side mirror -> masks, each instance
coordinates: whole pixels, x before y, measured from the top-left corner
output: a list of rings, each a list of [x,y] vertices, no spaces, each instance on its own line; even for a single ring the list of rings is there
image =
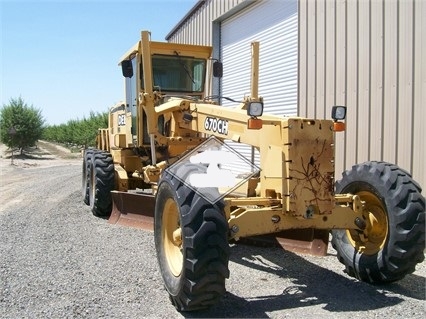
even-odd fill
[[[217,61],[216,60],[213,64],[213,76],[216,77],[221,78],[223,75],[223,64],[221,62]]]
[[[131,78],[133,75],[133,70],[132,61],[130,60],[125,60],[121,62],[122,72],[123,76],[127,78]]]

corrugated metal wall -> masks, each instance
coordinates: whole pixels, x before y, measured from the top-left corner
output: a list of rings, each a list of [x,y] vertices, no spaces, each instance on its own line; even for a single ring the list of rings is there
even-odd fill
[[[212,22],[226,13],[230,13],[235,7],[244,2],[251,2],[253,1],[241,0],[206,0],[204,1],[199,1],[199,8],[191,15],[186,19],[176,32],[172,32],[167,39],[170,42],[201,45],[212,45],[213,41],[212,39],[213,33],[212,26]]]
[[[344,105],[348,106],[347,131],[337,135],[336,173],[366,160],[382,160],[394,163],[411,172],[413,176],[422,186],[426,187],[425,153],[426,89],[426,2],[421,0],[299,0],[299,116],[318,117],[330,117],[331,105]]]

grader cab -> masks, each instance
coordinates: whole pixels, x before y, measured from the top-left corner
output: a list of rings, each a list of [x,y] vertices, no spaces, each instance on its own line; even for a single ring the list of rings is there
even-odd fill
[[[215,304],[225,292],[225,280],[229,275],[229,242],[256,236],[290,232],[298,238],[313,242],[317,233],[327,245],[330,230],[333,245],[348,274],[364,281],[375,283],[395,281],[414,271],[415,265],[424,260],[425,228],[425,200],[418,185],[408,173],[395,165],[383,162],[362,163],[343,173],[343,178],[335,183],[334,160],[334,135],[344,129],[345,107],[332,107],[332,120],[266,115],[263,111],[263,100],[258,94],[259,43],[252,43],[252,71],[251,94],[233,107],[220,106],[220,100],[228,97],[212,96],[211,89],[214,78],[222,76],[222,64],[212,58],[212,47],[150,41],[149,31],[142,31],[141,38],[120,60],[125,82],[125,101],[112,107],[109,116],[109,128],[98,131],[97,148],[86,150],[83,163],[83,198],[96,216],[109,217],[110,222],[121,222],[153,229],[159,266],[171,301],[180,312],[205,308]],[[230,142],[246,144],[259,154],[259,160],[247,159],[232,148]],[[242,171],[234,172],[235,163],[246,168]]]

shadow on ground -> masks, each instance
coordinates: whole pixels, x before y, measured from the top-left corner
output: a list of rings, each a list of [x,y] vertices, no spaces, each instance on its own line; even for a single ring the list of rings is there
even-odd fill
[[[14,160],[15,159],[26,160],[24,159],[41,160],[50,160],[54,159],[51,153],[43,149],[42,149],[35,147],[30,147],[32,148],[27,148],[22,151],[22,153],[19,149],[15,149],[14,148],[13,153],[11,149],[9,149],[4,152],[3,158],[12,160],[12,156]]]
[[[24,160],[53,160],[57,158],[62,159],[77,159],[81,157],[80,152],[72,152],[64,147],[60,146],[47,142],[43,141],[39,141],[37,146],[25,148],[22,152],[18,148],[13,149],[13,154],[11,149],[9,148],[4,151],[3,154],[0,154],[3,159],[11,159]]]
[[[238,245],[232,248],[231,261],[250,268],[256,268],[261,271],[275,274],[277,280],[284,279],[281,293],[273,295],[263,295],[252,292],[253,298],[242,298],[228,291],[220,303],[206,311],[182,314],[188,318],[214,318],[235,317],[268,318],[271,312],[319,305],[323,309],[334,313],[357,312],[365,312],[371,310],[394,306],[405,300],[397,296],[400,295],[420,300],[425,300],[425,281],[423,277],[412,274],[397,283],[374,286],[349,277],[343,273],[343,265],[341,274],[332,271],[317,265],[296,254],[277,248],[267,248],[261,249],[254,247]],[[256,261],[265,260],[277,266],[272,268]],[[264,279],[259,285],[268,285],[268,279]],[[322,258],[334,258],[330,255]],[[291,284],[287,285],[290,279]],[[253,279],[245,278],[249,281]],[[412,287],[417,287],[414,291]]]

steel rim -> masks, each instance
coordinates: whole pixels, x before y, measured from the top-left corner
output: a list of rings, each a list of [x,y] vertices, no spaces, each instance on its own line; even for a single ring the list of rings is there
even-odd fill
[[[388,234],[388,220],[386,208],[382,201],[374,194],[368,191],[362,191],[356,194],[365,202],[364,210],[365,210],[364,216],[367,226],[363,233],[360,233],[354,230],[347,230],[347,235],[350,242],[358,252],[368,255],[373,255],[380,251],[385,245]]]
[[[166,259],[170,270],[173,275],[177,277],[181,274],[183,266],[182,242],[181,237],[181,229],[179,223],[179,211],[177,205],[173,199],[169,198],[166,202],[164,206],[163,216],[162,221],[162,230],[163,246],[165,254]]]

